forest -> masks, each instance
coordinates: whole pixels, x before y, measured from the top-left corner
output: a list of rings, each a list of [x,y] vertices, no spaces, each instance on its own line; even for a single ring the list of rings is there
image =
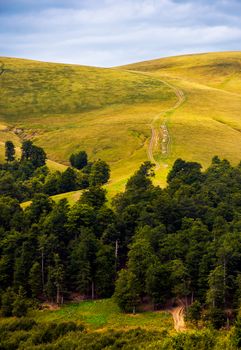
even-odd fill
[[[215,156],[207,169],[203,170],[199,163],[177,159],[169,173],[166,188],[155,187],[152,182],[154,175],[154,165],[145,161],[128,181],[124,192],[115,196],[111,204],[107,202],[106,191],[102,186],[108,181],[110,174],[109,166],[102,160],[90,163],[84,150],[70,157],[71,166],[64,173],[52,172],[45,166],[46,156],[45,151],[26,140],[22,146],[21,160],[15,160],[14,144],[6,143],[6,162],[0,166],[0,286],[1,316],[25,317],[29,309],[39,307],[40,303],[47,300],[60,304],[71,300],[74,293],[85,299],[113,298],[123,312],[135,314],[144,303],[151,303],[154,310],[160,310],[168,303],[181,300],[186,304],[186,319],[195,324],[203,324],[214,329],[229,328],[235,324],[234,346],[241,346],[241,321],[239,317],[241,298],[241,163],[236,166]],[[80,188],[84,190],[79,200],[71,207],[65,198],[56,203],[48,196]],[[54,324],[50,333],[74,331],[80,326],[66,323],[59,331]],[[19,203],[30,198],[31,203],[24,211]],[[26,327],[31,329],[36,326],[33,320]],[[9,331],[6,327],[0,333]]]

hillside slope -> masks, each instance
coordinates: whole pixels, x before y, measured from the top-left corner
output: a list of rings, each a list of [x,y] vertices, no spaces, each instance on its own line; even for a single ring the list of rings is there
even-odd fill
[[[163,79],[173,84],[183,91],[186,98],[185,102],[169,116],[168,123],[168,127],[171,140],[171,151],[167,161],[171,163],[178,157],[182,157],[188,160],[193,160],[201,162],[204,166],[208,165],[211,158],[215,155],[226,158],[235,163],[239,162],[241,158],[241,52],[224,52],[222,53],[214,53],[173,57],[138,63],[122,67],[122,69],[140,72]]]
[[[36,144],[43,147],[47,152],[49,159],[66,164],[71,153],[78,150],[85,149],[93,160],[101,158],[110,163],[113,171],[112,181],[121,185],[146,157],[147,143],[150,133],[150,124],[154,115],[174,104],[177,99],[172,89],[157,78],[120,70],[88,67],[62,64],[56,64],[9,58],[0,58],[1,69],[0,82],[1,86],[0,119],[1,128],[0,135],[1,147],[6,139],[12,138],[18,145],[21,138],[32,138]]]
[[[156,163],[157,183],[163,184],[169,168],[177,157],[198,161],[205,167],[214,155],[227,158],[236,163],[240,161],[241,143],[241,52],[226,52],[173,57],[138,63],[126,66],[108,69],[73,65],[48,63],[0,57],[0,85],[1,89],[0,110],[0,158],[3,158],[4,141],[11,138],[18,147],[22,138],[31,138],[38,145],[44,147],[50,160],[66,165],[70,154],[75,151],[85,149],[93,160],[102,158],[111,164],[112,176],[109,188],[111,193],[121,190],[126,180],[137,168],[142,161],[149,159]]]

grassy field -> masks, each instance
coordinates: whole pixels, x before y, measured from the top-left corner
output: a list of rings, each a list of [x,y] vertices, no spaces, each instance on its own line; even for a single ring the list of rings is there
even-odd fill
[[[150,134],[150,123],[155,114],[170,107],[175,101],[175,95],[172,90],[157,78],[141,75],[135,72],[127,72],[122,70],[97,68],[69,65],[45,63],[17,59],[1,58],[4,71],[0,76],[1,82],[0,122],[3,129],[0,133],[0,141],[4,141],[6,136],[16,138],[16,129],[20,138],[29,137],[38,145],[44,147],[50,160],[67,165],[70,153],[83,149],[87,151],[92,161],[101,158],[110,163],[112,169],[111,190],[115,192],[115,187],[123,189],[123,184],[130,175],[146,157],[146,148]]]
[[[234,163],[240,162],[241,146],[241,52],[227,52],[174,57],[144,62],[112,69],[95,68],[72,65],[44,63],[19,59],[1,58],[3,65],[3,72],[0,77],[1,83],[0,122],[0,160],[3,160],[3,147],[6,140],[11,139],[19,146],[21,138],[31,138],[38,145],[43,147],[47,151],[50,168],[62,170],[68,163],[69,156],[72,152],[83,149],[87,151],[92,161],[101,158],[110,163],[112,174],[107,188],[110,196],[123,189],[127,179],[147,157],[147,152],[151,134],[151,126],[155,124],[159,129],[160,139],[155,151],[155,158],[160,164],[154,183],[164,185],[166,176],[175,159],[180,157],[201,162],[205,168],[215,154],[227,159]],[[170,138],[169,153],[164,155],[158,150],[162,137],[160,127],[165,120]],[[178,108],[173,109],[178,99],[175,93],[175,87],[183,92],[185,99]],[[174,88],[169,87],[166,83],[171,84]]]
[[[211,158],[215,155],[229,159],[232,163],[238,163],[241,158],[241,56],[241,52],[227,52],[223,53],[216,53],[181,56],[162,59],[139,63],[123,67],[124,69],[135,70],[166,80],[179,88],[184,92],[186,99],[184,103],[169,116],[168,126],[171,138],[171,151],[167,160],[168,164],[172,164],[177,157],[183,157],[184,159],[201,162],[205,168],[210,162]]]
[[[62,199],[66,198],[70,206],[74,205],[79,199],[81,195],[82,191],[83,190],[76,190],[78,191],[73,191],[65,193],[63,193],[51,196],[49,197],[57,203]],[[24,209],[29,206],[32,202],[33,201],[27,201],[22,203],[21,202],[21,207]]]
[[[34,318],[37,322],[52,321],[70,321],[70,320],[79,322],[85,325],[87,329],[93,330],[98,329],[106,330],[109,329],[126,329],[140,327],[149,330],[172,330],[173,326],[172,316],[165,312],[160,311],[156,312],[151,312],[151,311],[139,313],[135,315],[122,313],[114,302],[110,299],[102,299],[104,300],[88,301],[84,301],[77,303],[66,304],[58,310],[32,311],[29,316]]]

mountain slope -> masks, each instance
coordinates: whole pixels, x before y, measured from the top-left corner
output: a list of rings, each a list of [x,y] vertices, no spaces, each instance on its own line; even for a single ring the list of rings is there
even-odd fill
[[[87,150],[91,160],[101,158],[110,163],[113,171],[112,180],[122,186],[125,181],[146,157],[146,147],[149,134],[149,125],[154,115],[162,110],[170,107],[175,102],[176,97],[172,89],[157,78],[120,70],[38,62],[26,60],[6,58],[1,58],[1,71],[0,82],[1,86],[0,119],[2,126],[0,137],[2,142],[12,136],[17,144],[16,133],[19,138],[32,138],[34,142],[45,149],[50,159],[67,165],[69,156],[72,152],[83,149]]]
[[[163,184],[169,168],[177,157],[198,161],[206,167],[214,155],[227,158],[235,163],[241,161],[241,52],[225,52],[173,57],[155,60],[109,69],[60,64],[46,63],[20,59],[0,58],[0,83],[1,89],[0,112],[0,152],[3,158],[4,141],[11,138],[18,146],[22,138],[31,138],[37,144],[46,149],[49,159],[67,165],[69,156],[74,151],[85,149],[93,160],[102,158],[111,164],[112,176],[109,188],[111,193],[122,189],[128,177],[136,170],[140,163],[148,159],[156,163],[156,182]]]
[[[235,163],[239,162],[241,158],[241,63],[241,52],[226,52],[224,53],[216,53],[182,56],[161,59],[129,65],[121,68],[127,70],[136,71],[163,79],[173,84],[183,91],[186,97],[185,102],[169,116],[168,123],[168,127],[171,139],[171,152],[167,162],[171,163],[178,157],[182,157],[188,160],[196,160],[207,166],[213,156],[218,155],[226,158]]]

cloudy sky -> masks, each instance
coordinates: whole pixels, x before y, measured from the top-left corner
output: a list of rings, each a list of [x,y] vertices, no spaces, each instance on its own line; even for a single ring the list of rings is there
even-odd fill
[[[113,66],[143,60],[187,53],[233,50],[241,50],[241,0],[0,0],[0,56],[30,58],[39,60],[101,66]]]

